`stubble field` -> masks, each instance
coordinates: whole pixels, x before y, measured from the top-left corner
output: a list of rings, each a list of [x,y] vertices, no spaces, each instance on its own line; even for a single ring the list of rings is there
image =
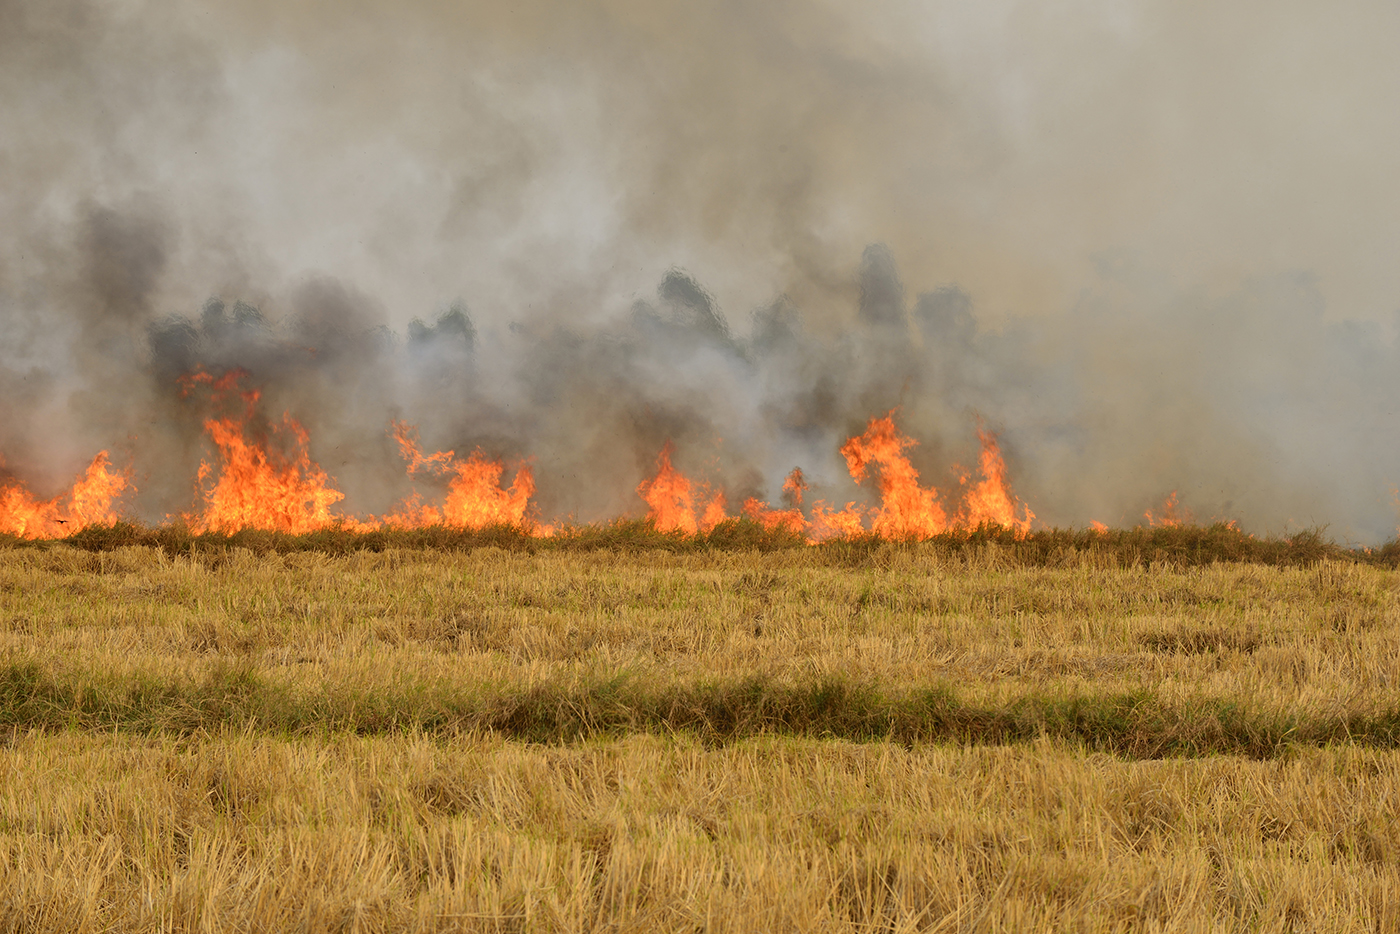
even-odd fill
[[[1137,539],[899,544],[661,546],[654,542],[547,547],[520,541],[448,550],[381,541],[371,549],[303,547],[281,540],[0,547],[0,929],[19,931],[809,931],[1240,930],[1390,931],[1400,929],[1400,578],[1394,568],[1306,540],[1225,560],[1162,533]]]

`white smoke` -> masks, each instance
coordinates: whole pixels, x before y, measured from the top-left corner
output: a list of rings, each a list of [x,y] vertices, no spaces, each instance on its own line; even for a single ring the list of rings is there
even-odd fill
[[[677,439],[680,466],[773,500],[785,471],[800,464],[836,499],[855,495],[834,447],[868,417],[896,407],[930,481],[976,456],[971,427],[979,414],[1001,432],[1017,489],[1050,523],[1131,522],[1173,488],[1200,518],[1235,517],[1257,531],[1326,522],[1336,537],[1371,542],[1392,536],[1400,446],[1390,440],[1399,267],[1393,262],[1400,186],[1389,162],[1400,143],[1394,6],[1159,2],[801,4],[557,2],[380,5],[0,0],[0,384],[5,467],[42,493],[64,485],[99,446],[133,462],[145,519],[188,508],[201,447],[199,417],[171,386],[184,366],[243,366],[312,431],[313,452],[361,511],[382,509],[407,489],[385,429],[391,416],[422,423],[424,444],[535,459],[541,508],[590,518],[640,508],[633,492],[666,436]],[[471,342],[444,317],[459,299],[474,326]]]

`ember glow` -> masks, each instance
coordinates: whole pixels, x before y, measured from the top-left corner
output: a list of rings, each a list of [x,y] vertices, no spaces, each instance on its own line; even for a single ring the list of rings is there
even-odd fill
[[[555,525],[541,525],[531,509],[536,480],[528,463],[518,465],[509,487],[503,485],[506,464],[479,449],[460,459],[453,450],[423,453],[415,426],[396,420],[389,425],[411,478],[436,477],[447,481],[440,503],[427,502],[418,492],[383,516],[359,516],[332,511],[345,498],[328,473],[311,459],[309,433],[289,412],[270,420],[261,413],[262,392],[245,387],[249,374],[236,369],[218,377],[199,371],[181,378],[183,396],[205,404],[214,412],[202,424],[216,456],[202,461],[197,474],[198,507],[178,517],[195,533],[257,529],[299,534],[330,528],[354,531],[441,526],[470,529],[512,525],[536,535],[554,535]],[[674,445],[668,440],[657,456],[655,474],[637,485],[637,495],[646,507],[645,519],[661,532],[690,536],[707,533],[726,520],[744,517],[771,531],[781,529],[813,542],[867,534],[894,539],[924,538],[950,531],[997,525],[1025,535],[1035,514],[1011,493],[997,440],[991,432],[978,428],[981,449],[977,478],[964,475],[948,509],[936,488],[924,486],[905,452],[916,443],[896,430],[893,413],[871,419],[864,434],[849,439],[840,449],[854,481],[874,481],[879,507],[848,503],[840,510],[820,500],[803,509],[810,483],[799,466],[783,482],[783,505],[775,508],[755,497],[746,497],[737,516],[730,516],[725,491],[686,476],[673,464]],[[104,450],[69,491],[49,501],[38,501],[19,483],[0,487],[0,532],[27,538],[60,538],[93,524],[112,524],[121,517],[116,500],[131,487],[129,472],[113,471]],[[1176,521],[1174,497],[1160,520],[1148,514],[1150,522]]]

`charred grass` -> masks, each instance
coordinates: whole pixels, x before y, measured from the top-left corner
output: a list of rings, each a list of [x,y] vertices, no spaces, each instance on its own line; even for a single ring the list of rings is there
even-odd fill
[[[569,542],[428,530],[419,538],[233,536],[148,541],[175,530],[105,529],[77,541],[0,548],[0,930],[620,931],[625,930],[1397,930],[1400,923],[1400,575],[1383,560],[1304,536],[1253,559],[1204,557],[1233,541],[1234,530],[1137,530],[1108,548],[1091,533],[1017,541],[992,534],[922,543],[843,542],[812,548],[736,524],[729,542],[683,540],[628,526]]]

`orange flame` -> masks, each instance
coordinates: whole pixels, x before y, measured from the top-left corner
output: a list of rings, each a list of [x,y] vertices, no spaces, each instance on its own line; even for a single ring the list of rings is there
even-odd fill
[[[1144,517],[1150,527],[1176,527],[1193,522],[1193,517],[1190,511],[1178,504],[1177,491],[1173,491],[1166,499],[1156,513],[1151,509],[1145,510]]]
[[[647,518],[652,520],[658,530],[664,532],[678,531],[693,536],[699,528],[695,517],[691,481],[674,469],[670,460],[674,445],[668,440],[664,445],[657,459],[658,472],[654,478],[642,482],[637,489],[638,494],[647,502],[649,509]]]
[[[962,512],[958,516],[956,525],[966,528],[975,528],[984,524],[995,525],[1015,530],[1022,534],[1027,533],[1035,516],[1027,504],[1021,504],[1023,516],[1017,518],[1017,505],[1008,488],[1005,478],[1005,467],[995,435],[979,427],[977,434],[982,448],[979,460],[979,469],[983,479],[967,492]]]
[[[726,501],[722,491],[710,497],[708,488],[696,485],[672,466],[671,457],[675,445],[667,439],[657,459],[657,474],[649,480],[645,480],[637,487],[637,492],[648,505],[647,519],[653,522],[657,530],[663,532],[679,532],[685,535],[707,532],[726,518]],[[697,517],[695,500],[697,496],[707,500]]]
[[[204,511],[184,517],[194,532],[218,531],[231,532],[246,528],[271,530],[302,534],[337,523],[329,508],[345,496],[330,486],[329,476],[309,458],[307,432],[290,416],[285,414],[279,433],[291,437],[290,453],[285,456],[269,450],[264,443],[250,442],[245,436],[247,418],[226,417],[206,420],[204,426],[222,456],[217,469],[206,462],[200,463],[199,481],[218,476],[213,485],[204,491]]]
[[[783,484],[784,498],[791,508],[780,510],[769,508],[766,503],[752,497],[745,500],[742,510],[746,515],[770,531],[781,528],[796,534],[803,534],[809,526],[801,511],[803,493],[809,488],[800,467],[795,467]]]
[[[246,373],[237,369],[217,378],[199,371],[180,380],[187,396],[197,386],[209,386],[218,405],[234,394],[245,403],[239,414],[205,420],[205,427],[221,454],[218,467],[202,462],[198,480],[217,479],[203,494],[205,505],[201,513],[184,517],[196,533],[213,530],[230,532],[245,528],[267,529],[298,534],[333,526],[365,531],[387,525],[416,528],[439,524],[476,529],[494,525],[527,526],[526,513],[535,485],[529,466],[520,467],[509,490],[499,485],[504,465],[475,450],[466,460],[456,460],[453,451],[422,455],[412,426],[394,421],[392,429],[412,474],[427,470],[451,475],[447,496],[441,507],[421,504],[416,497],[390,516],[365,520],[331,514],[331,507],[344,498],[324,471],[309,458],[307,432],[287,413],[273,433],[289,453],[281,453],[264,438],[248,438],[260,398],[259,391],[237,389]]]
[[[869,511],[853,502],[847,502],[843,509],[835,510],[824,501],[819,500],[813,507],[812,525],[809,534],[814,541],[823,541],[834,538],[844,538],[860,536],[866,534],[865,517]]]
[[[401,512],[385,517],[385,524],[414,528],[439,524],[474,529],[498,525],[527,526],[526,512],[535,489],[533,474],[528,465],[521,465],[508,489],[501,488],[501,479],[504,469],[501,461],[490,459],[478,448],[464,461],[454,460],[454,451],[438,452],[424,457],[418,446],[415,429],[406,423],[395,421],[392,430],[412,474],[426,468],[440,473],[452,473],[448,493],[441,509],[410,502]]]
[[[438,524],[473,529],[499,525],[517,526],[536,535],[554,535],[554,526],[540,526],[528,515],[536,481],[528,464],[520,465],[509,487],[502,486],[503,464],[479,449],[460,460],[452,450],[424,454],[412,425],[394,420],[391,429],[412,477],[425,472],[446,476],[448,488],[441,505],[424,504],[417,494],[387,516],[361,519],[331,512],[345,497],[310,456],[308,433],[288,412],[271,424],[259,414],[261,391],[241,388],[247,372],[233,369],[218,378],[201,371],[180,378],[184,394],[207,390],[215,412],[202,423],[218,454],[199,466],[200,508],[182,516],[195,533],[262,529],[299,534],[334,526],[360,532],[388,526],[416,528]],[[955,510],[947,512],[936,489],[923,486],[905,451],[916,443],[896,431],[892,413],[871,419],[864,433],[849,440],[839,449],[857,483],[874,473],[880,501],[876,509],[849,502],[840,509],[818,500],[806,514],[802,504],[809,485],[800,468],[794,468],[783,484],[783,508],[774,508],[754,497],[743,501],[742,513],[769,530],[781,529],[817,542],[832,538],[872,534],[887,538],[924,538],[952,530],[997,524],[1024,536],[1036,516],[1011,493],[996,436],[980,427],[979,480],[962,479],[962,496]],[[0,532],[29,537],[57,537],[96,523],[115,522],[112,504],[130,485],[129,474],[111,470],[104,450],[68,492],[48,502],[36,500],[22,485],[0,481]],[[685,476],[673,466],[674,445],[668,440],[658,455],[656,475],[638,484],[637,492],[648,505],[647,519],[660,531],[690,536],[708,532],[727,519],[727,496]],[[1173,493],[1161,523],[1179,523]]]
[[[244,402],[241,412],[205,420],[204,427],[220,454],[218,466],[202,460],[197,477],[201,485],[214,476],[214,483],[203,491],[204,508],[199,512],[181,516],[196,534],[212,531],[231,532],[246,528],[302,534],[346,521],[332,516],[329,508],[345,496],[333,488],[326,473],[309,458],[307,431],[285,412],[280,426],[272,426],[271,432],[287,449],[285,453],[268,447],[269,437],[248,438],[261,396],[260,390],[238,390],[247,372],[236,368],[217,378],[200,371],[181,378],[182,391],[188,396],[198,386],[209,386],[215,406],[224,407],[233,395]]]
[[[1090,525],[1091,530],[1096,533],[1107,533],[1108,527],[1105,523],[1095,520],[1091,520]]]
[[[903,452],[916,442],[897,433],[891,413],[883,417],[871,419],[865,433],[850,439],[839,449],[847,462],[851,476],[858,482],[865,478],[869,466],[873,464],[879,467],[878,486],[882,505],[873,518],[873,529],[876,534],[889,538],[924,538],[939,534],[949,527],[936,490],[920,486],[918,473]]]
[[[1026,504],[1018,502],[1007,487],[1004,463],[994,434],[979,427],[978,434],[982,448],[978,464],[982,479],[966,492],[961,507],[950,520],[939,501],[937,489],[921,487],[918,473],[903,451],[916,443],[895,430],[892,413],[871,419],[864,434],[850,439],[841,449],[853,479],[860,483],[872,463],[879,468],[878,485],[881,503],[871,525],[876,535],[888,538],[925,538],[953,529],[971,529],[987,524],[1011,529],[1021,536],[1028,533],[1035,515]],[[861,532],[860,514],[851,503],[839,513],[819,502],[814,518],[821,534],[848,535]]]
[[[783,488],[785,499],[791,507],[800,509],[805,492],[810,488],[800,467],[795,467],[784,481]]]
[[[716,526],[727,518],[727,499],[722,491],[715,493],[703,509],[699,521],[699,527],[702,532],[708,533]]]
[[[109,465],[109,454],[105,450],[98,453],[84,473],[68,491],[48,501],[37,500],[23,485],[12,482],[0,488],[0,532],[30,539],[63,537],[93,525],[111,525],[120,519],[112,505],[124,491],[132,489],[129,472],[113,471]]]
[[[127,489],[134,489],[131,483],[129,471],[115,472],[109,469],[108,452],[104,450],[98,453],[83,475],[70,490],[68,496],[69,503],[67,525],[78,527],[73,531],[93,525],[113,525],[119,517],[112,507],[115,500]]]

